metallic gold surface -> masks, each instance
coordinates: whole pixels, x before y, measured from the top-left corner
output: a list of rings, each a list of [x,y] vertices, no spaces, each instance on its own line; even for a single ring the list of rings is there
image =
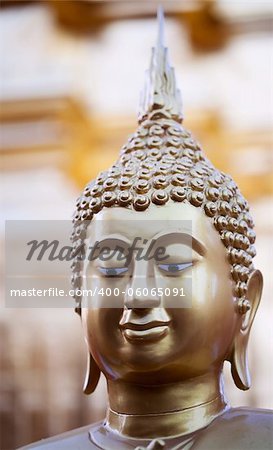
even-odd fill
[[[120,157],[113,167],[99,175],[95,181],[90,183],[77,203],[72,238],[75,251],[73,266],[73,286],[91,290],[95,279],[91,275],[96,269],[95,263],[81,260],[80,246],[107,239],[110,244],[117,238],[131,244],[136,236],[143,236],[149,243],[156,235],[165,240],[167,248],[180,244],[185,235],[190,237],[193,249],[174,252],[175,264],[182,262],[191,268],[192,292],[186,291],[186,297],[190,297],[191,308],[174,307],[166,295],[144,297],[141,290],[154,287],[177,287],[183,283],[187,270],[183,270],[176,276],[165,276],[159,273],[155,261],[133,260],[133,269],[119,278],[103,276],[95,276],[98,288],[119,286],[121,294],[116,300],[119,307],[108,307],[104,296],[93,299],[97,306],[86,305],[86,299],[76,296],[77,311],[81,316],[88,352],[88,364],[84,392],[94,392],[101,371],[107,379],[109,404],[105,422],[45,442],[41,448],[116,449],[220,449],[270,448],[272,441],[272,415],[269,411],[236,409],[230,408],[225,400],[222,378],[223,361],[230,361],[233,379],[238,388],[245,390],[251,387],[246,354],[249,334],[262,293],[262,275],[253,265],[255,235],[248,205],[232,178],[218,171],[204,155],[200,146],[181,125],[182,117],[173,71],[168,65],[161,36],[154,51],[137,131],[123,148]],[[129,286],[134,290],[132,295],[121,293]],[[173,230],[174,223],[180,223],[179,229]]]

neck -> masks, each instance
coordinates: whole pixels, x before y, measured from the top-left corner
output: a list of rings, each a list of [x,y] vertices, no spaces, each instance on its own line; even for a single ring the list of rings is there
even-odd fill
[[[209,373],[196,378],[169,384],[153,386],[129,384],[121,381],[108,381],[109,405],[107,416],[107,421],[110,428],[124,435],[134,438],[144,438],[167,437],[191,433],[208,425],[212,420],[223,412],[226,407],[222,386],[220,373]]]

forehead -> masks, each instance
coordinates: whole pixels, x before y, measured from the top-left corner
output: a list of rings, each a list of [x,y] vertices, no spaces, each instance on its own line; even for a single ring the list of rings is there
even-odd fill
[[[224,247],[221,242],[220,237],[209,218],[205,214],[203,210],[186,203],[170,202],[162,206],[150,205],[147,210],[140,212],[120,207],[103,208],[99,213],[95,215],[88,229],[87,237],[93,240],[99,240],[107,238],[107,236],[111,236],[123,237],[130,241],[136,236],[140,236],[147,239],[152,239],[158,235],[167,234],[173,231],[184,233],[193,236],[203,242],[206,246],[210,245]]]

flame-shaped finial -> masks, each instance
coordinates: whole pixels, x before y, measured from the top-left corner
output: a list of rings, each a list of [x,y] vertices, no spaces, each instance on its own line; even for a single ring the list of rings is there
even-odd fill
[[[146,74],[146,82],[141,96],[139,116],[139,122],[141,122],[149,116],[156,114],[157,117],[166,117],[181,122],[183,118],[182,113],[182,104],[180,91],[177,89],[174,70],[170,65],[168,59],[168,51],[164,44],[164,14],[163,9],[160,5],[157,12],[158,26],[158,35],[156,47],[152,48],[152,54],[150,67]]]
[[[164,49],[164,14],[163,7],[160,5],[157,10],[158,31],[157,47],[163,47]]]

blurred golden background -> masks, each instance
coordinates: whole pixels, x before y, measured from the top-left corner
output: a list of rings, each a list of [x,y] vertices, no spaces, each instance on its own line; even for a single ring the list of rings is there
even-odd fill
[[[16,1],[2,0],[0,16],[1,50],[0,127],[1,183],[1,244],[4,245],[4,219],[69,219],[73,213],[75,199],[87,181],[114,162],[120,148],[135,129],[138,99],[156,36],[156,1],[98,1],[86,0]],[[272,150],[273,96],[272,79],[273,67],[273,7],[269,1],[162,1],[166,15],[166,39],[184,101],[185,126],[197,136],[208,156],[217,167],[232,175],[249,201],[256,224],[257,240],[256,267],[262,270],[265,280],[264,294],[252,333],[249,354],[253,385],[249,392],[239,392],[233,385],[227,369],[225,376],[228,396],[233,405],[273,408],[272,367],[272,282],[271,256],[273,220],[273,154]],[[106,401],[104,379],[91,397],[85,397],[81,390],[85,368],[85,348],[79,319],[71,309],[7,309],[3,293],[1,300],[0,333],[1,387],[0,392],[1,450],[10,450],[29,442],[93,422],[103,417]]]

